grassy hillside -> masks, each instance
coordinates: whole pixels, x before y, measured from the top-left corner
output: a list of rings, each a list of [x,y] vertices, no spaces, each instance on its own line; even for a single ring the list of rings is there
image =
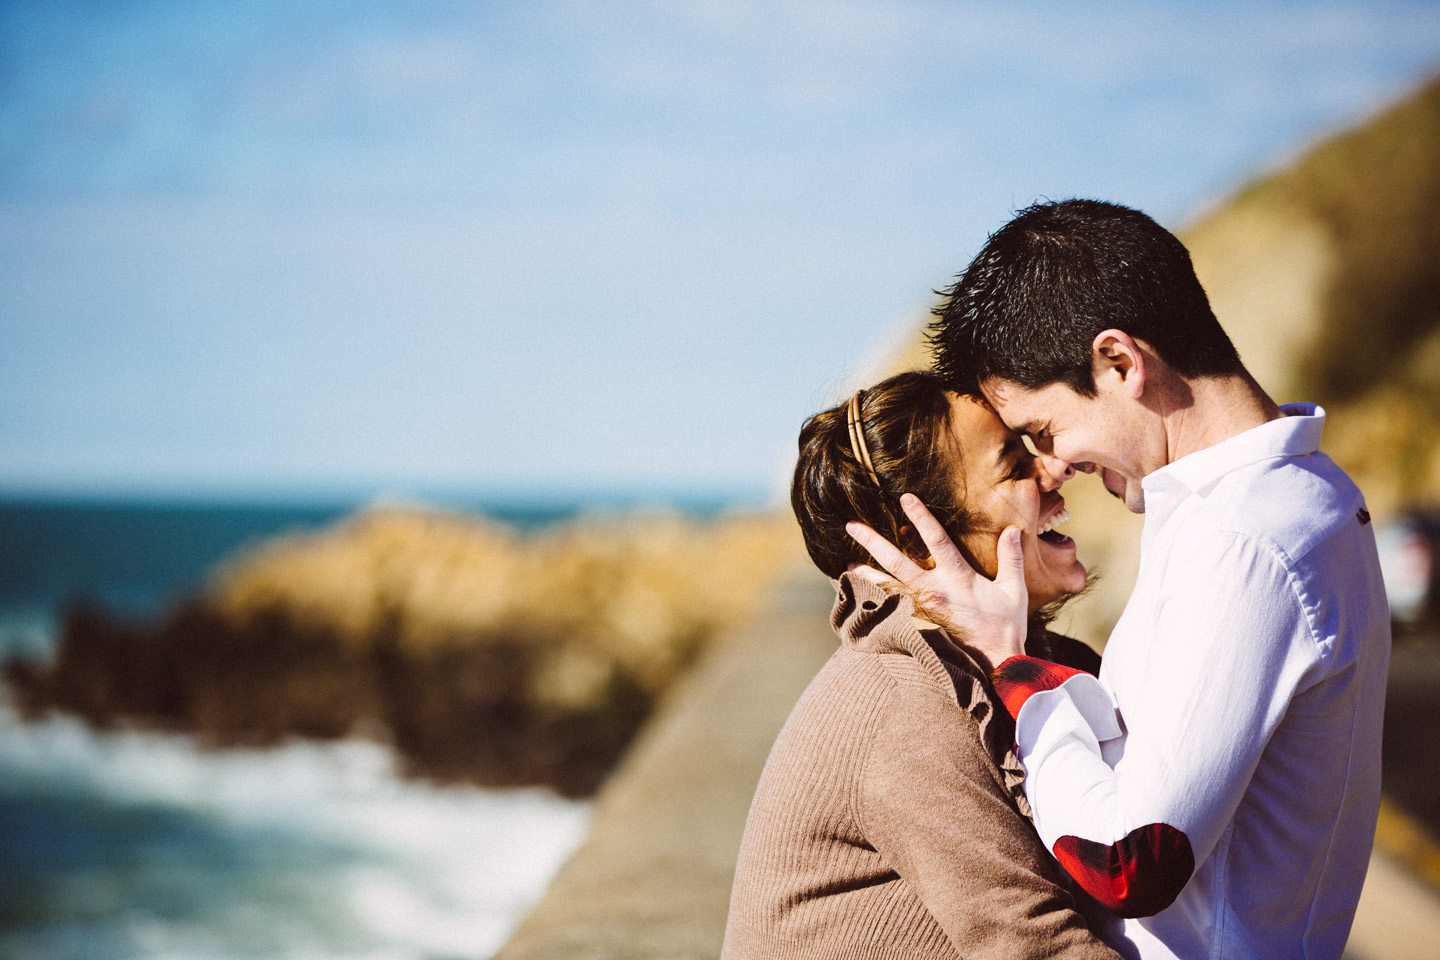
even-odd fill
[[[1264,175],[1181,233],[1215,310],[1252,373],[1278,401],[1310,400],[1324,404],[1329,415],[1323,447],[1359,482],[1375,515],[1382,517],[1407,504],[1440,505],[1440,81],[1440,77],[1364,124],[1316,145],[1286,167]],[[1085,640],[1101,642],[1122,610],[1137,571],[1139,520],[1106,495],[1094,478],[1081,477],[1065,488],[1074,519],[1065,528],[1079,542],[1081,559],[1102,575],[1091,594],[1073,604],[1059,625]],[[893,360],[891,371],[926,365],[928,357],[918,324],[915,340]]]
[[[1364,125],[1319,144],[1288,167],[1261,178],[1183,235],[1222,322],[1230,329],[1245,360],[1277,399],[1313,399],[1328,408],[1326,448],[1361,484],[1374,510],[1382,514],[1409,503],[1440,504],[1440,216],[1440,81],[1440,76]]]

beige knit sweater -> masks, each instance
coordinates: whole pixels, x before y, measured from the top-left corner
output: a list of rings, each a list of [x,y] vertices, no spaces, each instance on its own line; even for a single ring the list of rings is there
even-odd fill
[[[765,960],[772,958],[1116,958],[1087,928],[1058,866],[1043,848],[1021,807],[1023,773],[1013,754],[1013,727],[972,663],[942,632],[918,627],[910,601],[848,574],[839,583],[832,621],[843,642],[797,703],[772,750],[753,801],[737,866],[722,959]]]

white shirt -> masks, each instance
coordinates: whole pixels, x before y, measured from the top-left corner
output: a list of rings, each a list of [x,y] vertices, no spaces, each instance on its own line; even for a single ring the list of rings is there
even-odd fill
[[[1026,664],[1018,657],[998,669],[995,683],[1017,717],[1017,749],[1027,769],[1026,789],[1042,839],[1089,889],[1075,858],[1090,858],[1092,875],[1116,902],[1157,914],[1126,920],[1116,948],[1134,957],[1338,958],[1343,951],[1368,863],[1379,803],[1381,725],[1390,642],[1388,613],[1369,514],[1356,486],[1318,449],[1325,413],[1312,405],[1291,405],[1287,415],[1174,462],[1142,480],[1147,507],[1137,585],[1105,650],[1100,680],[1085,675],[1006,679]]]

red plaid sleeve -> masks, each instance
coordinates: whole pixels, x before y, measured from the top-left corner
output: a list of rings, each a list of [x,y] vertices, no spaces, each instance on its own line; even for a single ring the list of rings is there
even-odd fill
[[[1191,845],[1185,833],[1165,823],[1151,823],[1130,832],[1125,838],[1108,845],[1073,836],[1062,836],[1056,841],[1053,851],[1058,861],[1081,886],[1107,908],[1121,917],[1142,917],[1155,915],[1175,901],[1192,874],[1195,866]]]
[[[1017,718],[1021,708],[1032,694],[1045,690],[1055,689],[1073,676],[1082,675],[1084,671],[1028,656],[1014,656],[1001,663],[992,674],[992,683],[1012,718]]]
[[[1068,872],[1097,901],[1122,918],[1152,916],[1172,904],[1191,878],[1195,865],[1192,847],[1186,833],[1166,823],[1151,823],[1136,829],[1114,843],[1106,844],[1074,836],[1060,836],[1053,846],[1054,856]],[[1007,659],[991,675],[996,691],[1012,717],[1017,718],[1025,702],[1035,693],[1055,689],[1083,671],[1033,657],[1019,656]]]

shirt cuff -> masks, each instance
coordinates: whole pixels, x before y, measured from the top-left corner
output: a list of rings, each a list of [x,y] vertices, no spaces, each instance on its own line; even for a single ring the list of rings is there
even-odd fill
[[[1057,688],[1074,676],[1085,675],[1083,671],[1047,661],[1027,656],[1013,656],[1000,664],[992,673],[992,681],[998,694],[1012,718],[1018,718],[1021,709],[1030,696],[1036,693]]]

